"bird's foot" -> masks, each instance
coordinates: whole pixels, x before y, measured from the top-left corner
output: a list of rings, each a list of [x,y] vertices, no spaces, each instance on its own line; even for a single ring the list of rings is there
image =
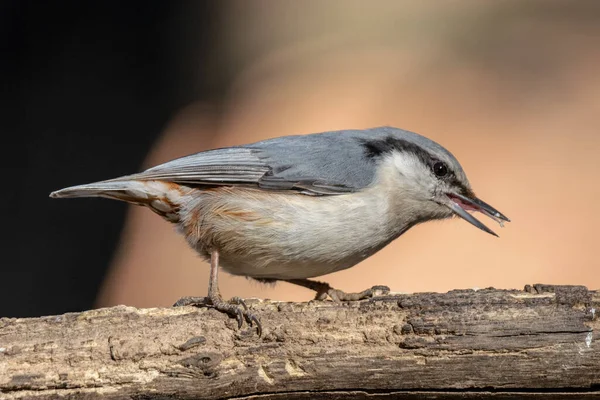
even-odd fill
[[[236,318],[238,325],[238,329],[242,327],[244,320],[251,326],[256,325],[257,331],[259,338],[262,334],[262,326],[258,317],[254,313],[250,312],[243,299],[236,297],[231,298],[229,301],[224,301],[220,295],[214,295],[216,296],[200,297],[184,297],[178,300],[173,306],[176,307],[187,306],[189,305],[199,307],[209,307],[229,315]]]
[[[382,285],[374,286],[361,292],[353,293],[347,293],[333,288],[327,284],[321,288],[323,289],[318,290],[315,299],[318,300],[324,300],[328,297],[336,302],[349,301],[356,301],[374,297],[386,295],[390,292],[390,288]]]

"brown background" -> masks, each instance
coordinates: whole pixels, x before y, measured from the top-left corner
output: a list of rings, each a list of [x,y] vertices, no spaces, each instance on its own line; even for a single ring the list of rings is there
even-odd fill
[[[600,15],[597,2],[519,1],[482,2],[478,1],[427,2],[415,1],[335,1],[281,2],[277,1],[230,2],[220,26],[223,53],[231,65],[244,65],[226,94],[225,109],[216,110],[209,104],[193,103],[175,115],[145,163],[148,167],[176,157],[210,148],[244,143],[272,137],[340,129],[391,125],[418,132],[444,145],[460,160],[477,194],[513,220],[503,230],[482,215],[481,219],[501,236],[497,239],[458,219],[419,225],[374,256],[353,268],[320,278],[343,290],[354,291],[382,283],[399,292],[436,291],[475,287],[519,288],[528,283],[581,284],[600,289],[597,231],[600,219],[597,209],[600,193],[598,164],[600,105]],[[169,224],[146,209],[131,207],[120,245],[97,305],[166,306],[185,295],[205,295],[209,269]],[[283,300],[307,300],[313,297],[309,291],[287,284],[268,286],[222,273],[220,284],[223,296],[262,297]]]

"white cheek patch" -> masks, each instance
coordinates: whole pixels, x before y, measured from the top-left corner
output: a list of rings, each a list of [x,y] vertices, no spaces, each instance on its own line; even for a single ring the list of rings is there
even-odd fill
[[[405,191],[414,193],[427,198],[435,191],[437,180],[433,177],[429,168],[425,165],[414,155],[410,153],[392,153],[385,158],[380,166],[379,177],[380,181],[387,182],[388,187],[392,187],[401,188]]]
[[[425,176],[430,174],[429,173],[415,155],[408,153],[393,153],[391,156],[391,160],[397,171],[407,179],[407,180],[416,181],[422,180]]]
[[[423,198],[428,198],[434,193],[439,182],[433,175],[428,166],[424,165],[418,157],[410,153],[403,153],[395,152],[387,155],[378,166],[378,181],[389,189],[400,188],[404,191],[411,192]]]

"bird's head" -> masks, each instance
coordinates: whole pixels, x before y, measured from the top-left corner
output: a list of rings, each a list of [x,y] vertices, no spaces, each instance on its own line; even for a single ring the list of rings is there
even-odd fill
[[[498,222],[502,227],[503,221],[510,222],[508,218],[493,207],[476,197],[458,160],[448,151],[440,145],[418,134],[393,128],[383,128],[384,135],[363,142],[366,157],[376,160],[379,180],[385,181],[385,185],[397,199],[396,208],[391,212],[401,212],[408,215],[409,222],[422,222],[427,220],[447,218],[455,215],[464,219],[473,225],[488,233],[497,236],[494,232],[469,213],[469,211],[478,211]]]

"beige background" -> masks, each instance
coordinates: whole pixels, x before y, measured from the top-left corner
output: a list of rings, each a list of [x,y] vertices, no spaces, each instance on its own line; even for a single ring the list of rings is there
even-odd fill
[[[223,56],[233,65],[241,66],[226,96],[225,106],[218,114],[212,104],[192,104],[175,116],[146,162],[152,165],[208,148],[239,144],[277,136],[341,129],[391,125],[418,132],[444,145],[460,160],[478,196],[513,219],[503,230],[486,217],[478,217],[501,236],[497,239],[458,219],[419,225],[374,256],[353,268],[320,278],[341,290],[356,291],[378,284],[388,285],[395,291],[438,291],[475,287],[520,288],[529,283],[581,284],[600,289],[600,270],[597,256],[600,196],[598,151],[600,147],[600,15],[598,2],[514,1],[486,2],[475,1],[423,2],[302,1],[232,2],[221,22]],[[119,249],[97,305],[125,304],[139,306],[165,306],[185,295],[205,295],[209,269],[169,224],[144,208],[131,207]],[[223,296],[259,297],[286,300],[309,300],[313,295],[308,290],[282,283],[271,287],[222,273],[220,284]]]

